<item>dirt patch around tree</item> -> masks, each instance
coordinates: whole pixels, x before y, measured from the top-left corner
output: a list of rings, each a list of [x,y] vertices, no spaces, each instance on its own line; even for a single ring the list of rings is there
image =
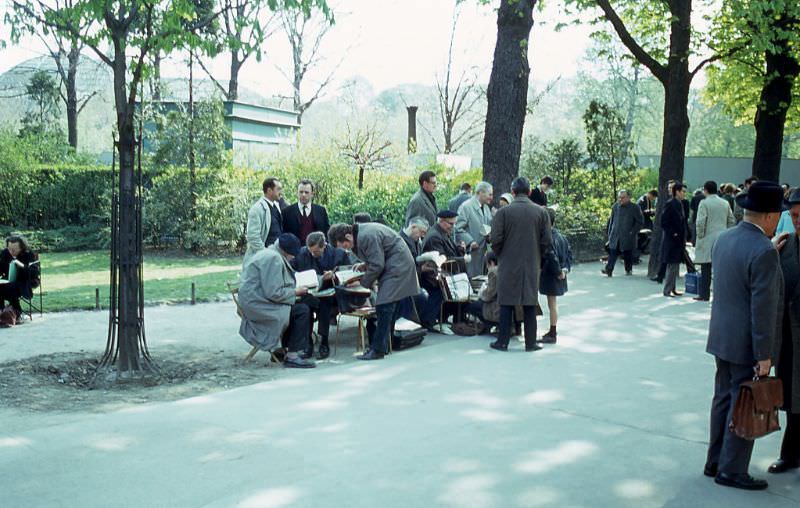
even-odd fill
[[[47,412],[105,412],[137,404],[178,400],[277,379],[289,373],[279,365],[267,366],[268,354],[261,352],[248,364],[243,363],[243,357],[224,350],[214,351],[182,345],[178,347],[163,347],[151,352],[159,372],[128,380],[108,381],[108,371],[97,371],[100,356],[89,353],[53,353],[0,363],[0,406],[36,413]],[[318,368],[352,360],[352,351],[341,350],[336,358],[319,362]]]

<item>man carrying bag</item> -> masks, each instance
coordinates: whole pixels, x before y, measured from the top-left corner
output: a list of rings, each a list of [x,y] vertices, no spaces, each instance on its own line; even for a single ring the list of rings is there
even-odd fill
[[[769,182],[758,182],[736,198],[737,204],[745,209],[744,222],[720,234],[712,253],[712,263],[715,268],[714,293],[708,337],[707,352],[715,356],[716,365],[715,390],[711,408],[709,449],[704,474],[715,478],[716,484],[749,490],[762,490],[767,488],[767,482],[749,475],[748,470],[754,442],[741,437],[730,429],[734,406],[741,385],[752,378],[755,365],[759,376],[767,376],[772,366],[772,358],[779,349],[776,340],[783,281],[778,254],[770,239],[774,234],[782,207],[783,194],[780,185]]]

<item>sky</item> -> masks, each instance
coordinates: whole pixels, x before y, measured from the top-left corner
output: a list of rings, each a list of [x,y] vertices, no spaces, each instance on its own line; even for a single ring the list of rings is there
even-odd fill
[[[310,85],[334,72],[331,93],[354,76],[361,76],[370,82],[376,92],[402,84],[434,85],[436,75],[442,73],[445,66],[454,6],[454,0],[332,0],[336,22],[323,41],[320,52],[322,61],[309,75]],[[544,12],[536,12],[529,54],[534,82],[545,83],[559,76],[566,77],[576,74],[590,43],[588,26],[571,26],[557,33],[555,24],[565,19],[553,1]],[[496,36],[496,16],[493,6],[481,6],[477,0],[467,0],[461,6],[454,47],[454,68],[459,69],[475,68],[484,81],[488,82]],[[240,83],[265,95],[289,95],[290,85],[279,69],[290,70],[291,50],[280,30],[265,44],[263,61],[249,60],[241,72]],[[27,59],[44,54],[44,45],[35,38],[26,38],[19,45],[0,50],[0,73]],[[176,55],[161,68],[164,75],[172,77],[186,76],[185,55]],[[207,66],[218,79],[228,79],[228,64],[223,56],[207,62]],[[8,40],[9,28],[3,24],[0,28],[0,39]],[[0,0],[0,7],[6,9],[7,0]]]

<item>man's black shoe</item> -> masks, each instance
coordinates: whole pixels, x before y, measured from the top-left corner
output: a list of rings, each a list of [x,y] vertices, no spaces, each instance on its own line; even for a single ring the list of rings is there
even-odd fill
[[[733,475],[722,472],[719,472],[714,479],[716,484],[747,490],[765,490],[768,486],[767,481],[754,478],[748,474],[741,474]]]
[[[330,349],[328,344],[326,343],[322,343],[319,347],[317,358],[321,360],[328,358],[330,354]]]
[[[792,469],[800,468],[800,461],[787,461],[783,459],[779,459],[768,467],[768,473],[777,474],[782,473]]]
[[[663,278],[656,277],[654,278],[650,278],[650,280],[659,284],[663,284]]]
[[[284,367],[291,368],[312,368],[316,367],[315,363],[301,358],[287,358],[283,362]]]
[[[606,269],[607,268],[602,268],[601,271],[601,273],[607,275],[607,277],[612,277],[612,272]]]
[[[371,349],[370,349],[358,357],[359,360],[379,360],[384,358],[384,353],[379,353]]]
[[[627,276],[631,276],[633,275],[632,271],[628,270],[625,275]]]
[[[507,344],[503,344],[498,341],[493,341],[495,342],[490,343],[490,348],[500,351],[507,351],[508,347],[508,345]]]
[[[701,297],[698,296],[693,298],[694,301],[700,301],[707,302],[711,299],[707,298]]]
[[[703,473],[705,476],[714,478],[717,476],[718,470],[718,464],[716,463],[711,463],[709,464],[707,463],[704,468]]]
[[[301,359],[308,359],[313,357],[314,353],[314,350],[313,343],[310,347],[305,350],[299,351],[298,353]]]
[[[525,349],[526,352],[534,352],[543,349],[542,346],[540,346],[535,343],[531,345],[526,344]]]

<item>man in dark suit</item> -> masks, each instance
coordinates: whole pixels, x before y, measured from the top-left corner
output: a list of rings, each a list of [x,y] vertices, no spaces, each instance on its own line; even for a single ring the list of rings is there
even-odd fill
[[[309,234],[306,240],[306,245],[291,262],[292,267],[297,271],[315,270],[319,280],[318,290],[324,290],[334,287],[334,271],[337,267],[350,264],[347,252],[327,244],[325,233],[317,231]],[[302,297],[301,302],[306,304],[316,314],[320,339],[318,354],[318,359],[326,359],[330,353],[328,341],[331,315],[335,316],[336,302],[333,297],[320,297],[309,294]],[[313,340],[311,340],[301,356],[307,358],[313,357]]]
[[[536,306],[538,302],[538,292],[541,262],[543,254],[552,244],[552,237],[550,219],[545,209],[535,205],[529,200],[530,184],[524,177],[517,177],[512,182],[513,201],[508,205],[498,210],[493,220],[490,241],[492,248],[498,259],[497,284],[500,309],[499,335],[497,340],[489,345],[492,349],[507,351],[511,335],[511,327],[515,306],[523,306],[525,335],[525,351],[535,351],[542,348],[536,344]]]
[[[541,179],[540,184],[531,191],[530,196],[530,200],[539,205],[545,207],[547,206],[547,197],[546,193],[553,184],[554,182],[550,176],[546,176]]]
[[[314,192],[314,185],[312,181],[303,178],[298,185],[298,200],[296,204],[287,207],[282,213],[283,219],[282,223],[284,232],[292,233],[299,238],[302,243],[305,243],[306,239],[311,232],[318,231],[327,232],[330,226],[327,211],[323,206],[312,203]]]
[[[779,352],[778,333],[779,307],[784,284],[778,254],[770,239],[774,234],[782,208],[783,194],[781,187],[776,183],[758,181],[748,191],[736,197],[737,204],[745,210],[742,223],[720,234],[712,253],[712,264],[715,268],[713,301],[709,329],[707,352],[715,356],[716,364],[715,390],[711,408],[709,450],[703,474],[714,477],[717,484],[749,490],[761,490],[767,488],[767,482],[750,476],[748,470],[754,442],[740,438],[728,429],[740,384],[752,378],[755,370],[759,376],[769,375],[773,357]]]

